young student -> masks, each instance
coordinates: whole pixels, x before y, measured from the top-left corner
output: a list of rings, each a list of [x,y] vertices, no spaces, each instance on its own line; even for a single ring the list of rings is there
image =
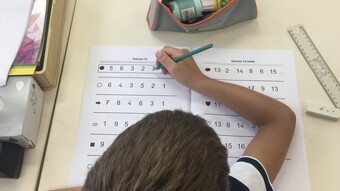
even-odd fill
[[[244,152],[242,157],[233,165],[229,168],[227,160],[227,151],[212,128],[201,118],[190,113],[177,110],[173,111],[162,111],[150,114],[124,131],[98,160],[88,174],[84,186],[80,188],[72,188],[76,190],[91,191],[97,190],[104,191],[108,190],[115,191],[194,191],[198,190],[207,191],[239,191],[243,190],[260,191],[273,191],[272,183],[275,179],[284,161],[295,130],[295,115],[290,108],[278,101],[256,92],[240,86],[214,80],[201,73],[192,57],[187,58],[177,63],[171,59],[189,51],[169,47],[165,47],[156,53],[158,66],[161,62],[164,67],[161,71],[165,74],[169,73],[172,77],[185,86],[197,92],[210,97],[256,124],[259,128],[257,133]]]

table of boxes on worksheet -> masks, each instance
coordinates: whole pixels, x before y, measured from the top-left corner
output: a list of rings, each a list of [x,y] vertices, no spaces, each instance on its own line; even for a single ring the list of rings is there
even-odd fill
[[[257,126],[213,99],[190,90],[179,83],[168,74],[164,75],[161,70],[155,69],[156,58],[154,53],[162,47],[94,46],[91,48],[87,76],[83,98],[82,108],[70,177],[70,185],[79,185],[83,182],[88,171],[119,134],[149,113],[167,109],[171,110],[178,109],[189,111],[206,119],[208,124],[214,129],[228,150],[230,166],[241,156],[256,133],[258,128]],[[300,115],[293,52],[284,50],[232,50],[214,48],[193,56],[203,74],[223,82],[237,84],[272,97],[288,105],[296,112],[297,116]],[[298,117],[297,129],[292,145],[285,162],[286,168],[289,172],[303,161],[303,165],[299,168],[305,175],[305,154],[301,121]],[[294,163],[295,160],[300,162]]]

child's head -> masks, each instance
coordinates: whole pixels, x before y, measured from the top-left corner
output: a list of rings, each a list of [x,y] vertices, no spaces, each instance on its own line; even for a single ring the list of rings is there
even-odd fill
[[[202,190],[219,191],[228,190],[228,180],[229,168],[227,160],[227,150],[221,143],[219,138],[212,128],[208,126],[204,119],[182,111],[177,110],[175,111],[163,111],[148,115],[138,122],[130,127],[117,137],[116,139],[103,155],[96,163],[88,174],[83,190],[87,191],[104,190],[154,191],[159,190],[165,191],[176,190],[190,191],[191,190]]]

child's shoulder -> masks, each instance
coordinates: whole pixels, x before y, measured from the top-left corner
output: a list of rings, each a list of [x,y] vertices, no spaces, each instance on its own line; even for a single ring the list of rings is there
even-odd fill
[[[237,160],[237,162],[232,165],[230,169],[229,179],[230,185],[230,191],[250,191],[248,190],[257,191],[272,191],[274,190],[267,173],[266,170],[259,160],[255,158],[246,156],[244,156]]]

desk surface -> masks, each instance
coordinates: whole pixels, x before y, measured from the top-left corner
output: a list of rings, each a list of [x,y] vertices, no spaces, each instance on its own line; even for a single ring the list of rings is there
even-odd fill
[[[337,19],[340,15],[339,9],[340,1],[294,0],[277,1],[267,0],[257,0],[258,18],[254,20],[243,22],[220,30],[191,34],[157,31],[159,32],[150,32],[145,20],[150,0],[138,0],[132,6],[130,1],[120,1],[104,0],[100,1],[78,0],[76,7],[71,34],[54,115],[40,183],[39,190],[46,190],[67,187],[80,113],[89,52],[89,46],[94,45],[140,45],[161,46],[166,45],[196,47],[206,42],[212,42],[216,48],[245,49],[287,49],[294,50],[297,73],[301,107],[302,111],[307,103],[317,103],[332,106],[330,101],[288,34],[286,29],[290,26],[302,23],[336,76],[340,77],[340,66],[337,62],[337,52],[340,48],[340,27]],[[311,190],[334,190],[340,186],[339,179],[340,166],[338,162],[340,158],[339,140],[340,130],[340,121],[335,122],[307,115],[302,112],[303,123],[310,179]]]

